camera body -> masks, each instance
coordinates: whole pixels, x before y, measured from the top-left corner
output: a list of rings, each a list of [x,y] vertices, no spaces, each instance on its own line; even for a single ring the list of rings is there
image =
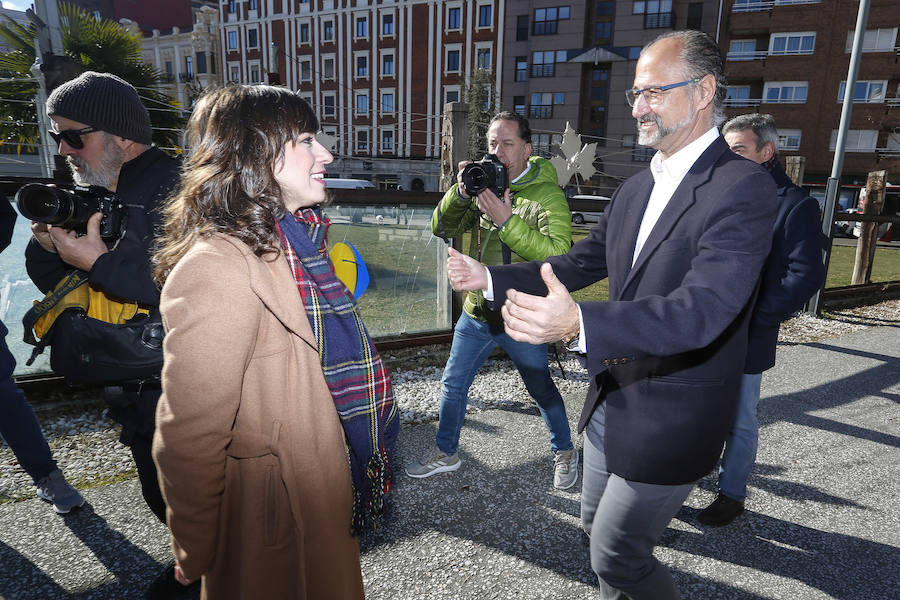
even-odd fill
[[[52,185],[33,183],[24,186],[18,190],[15,197],[18,209],[21,215],[29,220],[76,231],[81,234],[86,233],[86,225],[92,215],[98,212],[104,214],[100,223],[100,233],[102,240],[111,241],[120,238],[126,228],[127,216],[126,207],[116,194],[100,186],[75,186],[71,191]]]
[[[494,154],[486,154],[481,161],[473,162],[465,166],[461,174],[461,179],[467,194],[471,196],[475,196],[485,189],[490,189],[499,199],[503,199],[504,192],[509,186],[509,182],[507,169]]]

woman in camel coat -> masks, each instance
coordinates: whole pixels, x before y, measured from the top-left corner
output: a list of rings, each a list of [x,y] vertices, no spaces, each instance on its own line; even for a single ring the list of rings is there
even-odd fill
[[[371,402],[376,438],[359,441],[358,428],[341,415],[342,380],[329,375],[329,364],[318,348],[337,344],[327,326],[315,334],[310,323],[336,316],[310,310],[311,275],[300,273],[301,254],[282,230],[304,211],[313,211],[326,197],[321,177],[332,156],[314,138],[318,123],[307,103],[286,89],[263,86],[233,86],[215,91],[201,99],[187,128],[191,155],[185,166],[181,190],[166,206],[166,229],[156,256],[157,278],[163,283],[161,309],[167,330],[162,385],[153,449],[159,470],[176,560],[176,576],[183,584],[203,577],[203,598],[354,599],[364,597],[357,540],[351,533],[381,508],[379,501],[391,482],[387,454],[396,436],[397,419],[389,384],[380,363],[364,364],[383,384],[362,401]],[[353,472],[358,461],[381,468],[382,484],[373,486]],[[350,341],[372,347],[367,335]],[[327,258],[322,240],[318,258]]]

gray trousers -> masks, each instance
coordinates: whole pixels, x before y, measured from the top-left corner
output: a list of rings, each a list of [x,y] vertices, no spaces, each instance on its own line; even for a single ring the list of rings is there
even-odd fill
[[[653,550],[670,521],[679,510],[695,483],[671,486],[633,482],[607,472],[602,440],[605,432],[605,412],[602,403],[591,419],[588,434],[584,438],[584,474],[581,503],[582,526],[590,539],[591,567],[598,576],[602,600],[676,600],[680,597],[668,568],[653,557]]]

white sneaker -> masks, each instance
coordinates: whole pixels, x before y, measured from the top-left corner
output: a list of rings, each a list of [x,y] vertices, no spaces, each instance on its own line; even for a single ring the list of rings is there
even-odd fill
[[[461,464],[458,454],[448,455],[435,446],[428,455],[419,461],[408,464],[405,469],[408,476],[416,478],[425,478],[438,473],[454,471],[460,468]]]
[[[576,483],[578,476],[578,451],[575,449],[565,451],[557,451],[554,458],[554,487],[558,489],[569,489]]]
[[[60,469],[56,469],[47,476],[38,481],[36,485],[37,496],[43,500],[52,503],[56,513],[61,514],[66,514],[70,512],[72,508],[78,508],[84,505],[85,501],[82,495],[72,486],[67,482]]]

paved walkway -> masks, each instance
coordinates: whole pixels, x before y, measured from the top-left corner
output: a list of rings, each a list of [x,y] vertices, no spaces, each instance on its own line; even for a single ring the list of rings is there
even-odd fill
[[[900,328],[884,326],[809,345],[780,347],[777,366],[764,376],[759,461],[751,479],[747,513],[731,526],[706,530],[695,522],[696,513],[713,498],[714,478],[703,479],[663,537],[657,556],[671,567],[684,599],[850,599],[885,600],[898,598],[900,578]],[[462,470],[420,481],[398,476],[393,514],[379,532],[364,543],[363,568],[368,599],[546,599],[597,598],[597,590],[578,520],[580,480],[573,493],[553,490],[547,433],[536,411],[523,406],[518,410],[491,410],[468,416],[462,439]],[[38,500],[0,505],[0,598],[11,600],[100,599],[136,599],[168,555],[167,533],[143,505],[135,480],[86,491],[90,508],[61,518]],[[433,442],[435,428],[432,424],[403,429],[398,450],[402,464]],[[567,403],[572,419],[579,413],[581,397],[569,397]]]

